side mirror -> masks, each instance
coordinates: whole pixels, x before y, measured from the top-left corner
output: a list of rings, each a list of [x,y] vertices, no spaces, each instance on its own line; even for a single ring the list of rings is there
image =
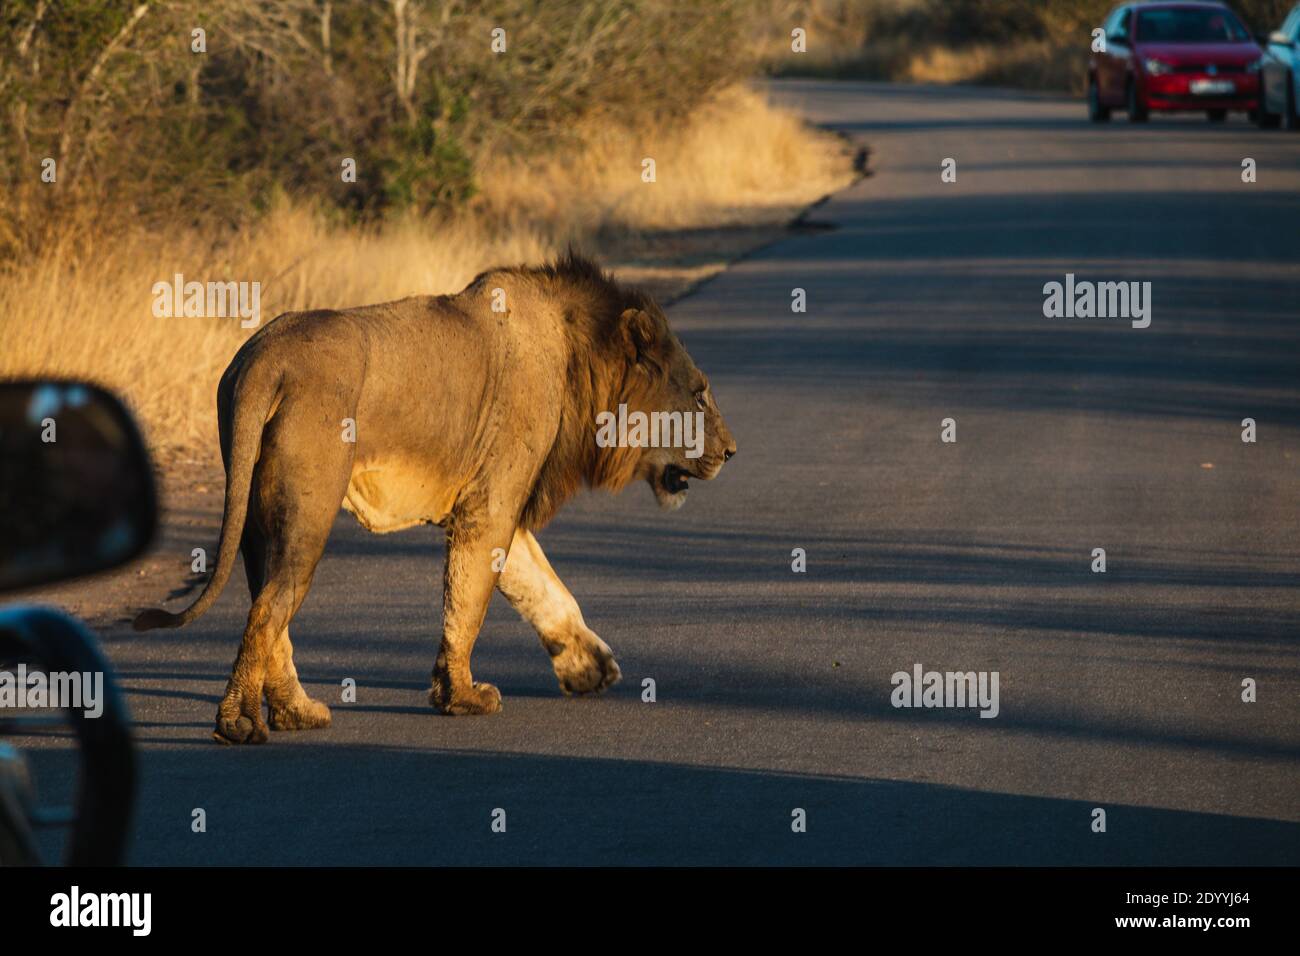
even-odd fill
[[[97,386],[71,381],[0,382],[0,591],[30,587],[118,567],[142,553],[152,540],[157,521],[155,492],[149,455],[130,415],[119,400]]]
[[[1289,48],[1294,47],[1295,43],[1290,36],[1281,31],[1274,31],[1267,36],[1267,45],[1277,45]]]

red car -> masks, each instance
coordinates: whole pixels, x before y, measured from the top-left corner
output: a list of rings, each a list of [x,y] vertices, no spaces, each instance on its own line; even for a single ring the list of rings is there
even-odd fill
[[[1150,111],[1205,111],[1212,121],[1223,121],[1231,110],[1253,113],[1258,109],[1263,52],[1236,15],[1221,3],[1195,2],[1126,3],[1111,12],[1104,24],[1105,50],[1093,53],[1089,65],[1088,90],[1089,117],[1095,122],[1108,121],[1112,107],[1125,109],[1131,122],[1147,121]]]

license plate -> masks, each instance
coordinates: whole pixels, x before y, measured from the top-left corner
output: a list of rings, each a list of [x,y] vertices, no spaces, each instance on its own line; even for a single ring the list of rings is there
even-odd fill
[[[1193,95],[1218,95],[1231,94],[1235,92],[1235,82],[1228,80],[1216,80],[1198,79],[1190,82],[1190,90]]]

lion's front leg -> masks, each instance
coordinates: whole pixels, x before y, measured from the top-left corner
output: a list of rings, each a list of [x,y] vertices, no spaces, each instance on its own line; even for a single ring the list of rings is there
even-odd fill
[[[535,538],[528,530],[517,529],[504,569],[497,582],[499,588],[524,619],[533,625],[551,658],[553,668],[562,690],[567,694],[584,694],[602,691],[620,679],[621,672],[608,645],[586,625],[577,602],[555,573]]]
[[[509,547],[511,525],[491,521],[477,513],[466,520],[453,520],[447,535],[447,553],[444,577],[444,608],[442,641],[433,671],[429,701],[443,713],[451,715],[490,714],[501,710],[501,695],[494,685],[473,681],[470,658],[498,576],[493,564],[493,549]]]

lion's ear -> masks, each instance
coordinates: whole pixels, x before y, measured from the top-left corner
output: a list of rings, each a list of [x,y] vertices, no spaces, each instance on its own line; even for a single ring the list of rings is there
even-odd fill
[[[640,363],[644,358],[657,345],[657,329],[653,318],[645,310],[630,308],[621,313],[620,320],[628,358],[631,362]]]

